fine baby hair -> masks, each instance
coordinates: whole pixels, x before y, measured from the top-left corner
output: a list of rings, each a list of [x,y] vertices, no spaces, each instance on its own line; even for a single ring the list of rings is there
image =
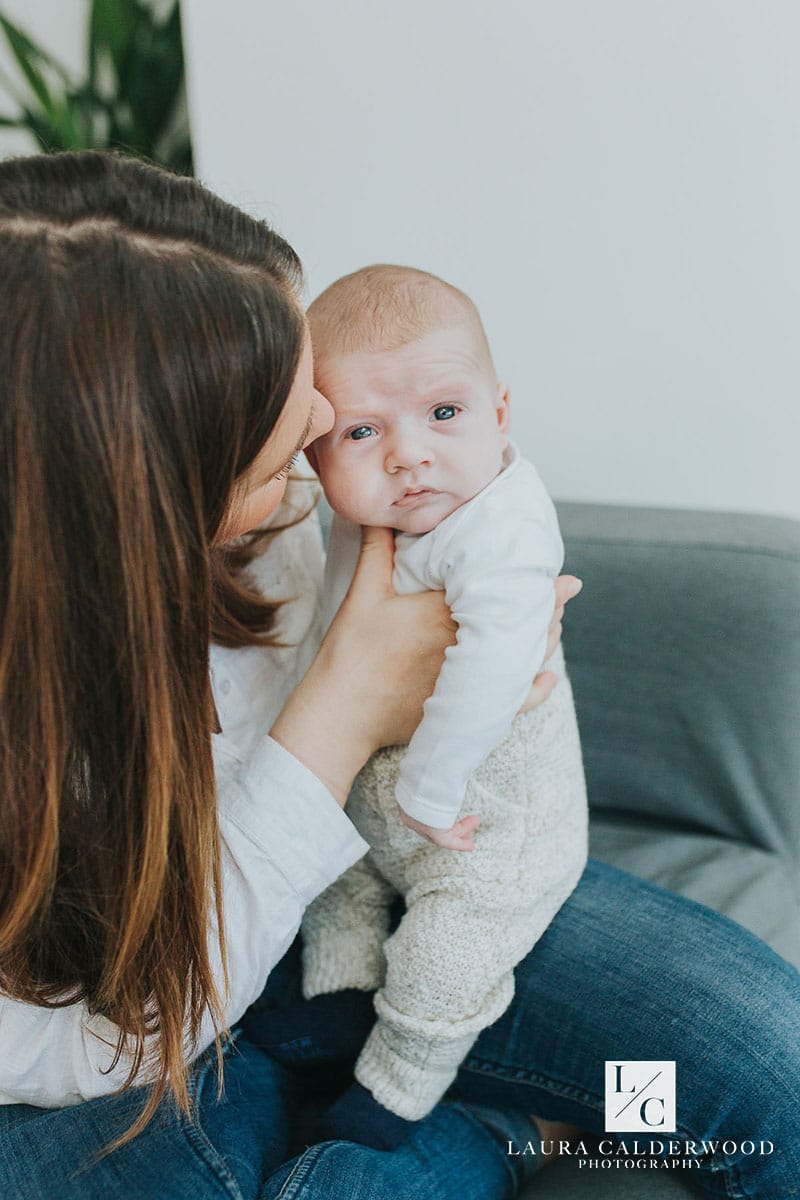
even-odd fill
[[[464,325],[485,369],[495,376],[489,344],[476,306],[468,295],[436,275],[411,267],[388,264],[372,264],[338,279],[322,292],[309,307],[308,314],[316,363],[324,379],[324,362],[331,354],[344,355],[361,351],[392,350],[417,340],[435,329],[452,325]]]

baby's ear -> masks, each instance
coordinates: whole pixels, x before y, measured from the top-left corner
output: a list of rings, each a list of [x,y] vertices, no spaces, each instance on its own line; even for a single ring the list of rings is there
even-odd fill
[[[313,443],[304,449],[305,456],[310,465],[317,475],[319,475],[319,469],[317,456],[314,448]]]
[[[496,410],[498,422],[498,426],[501,432],[507,433],[509,428],[510,416],[510,390],[509,385],[501,382],[498,386],[496,401]]]

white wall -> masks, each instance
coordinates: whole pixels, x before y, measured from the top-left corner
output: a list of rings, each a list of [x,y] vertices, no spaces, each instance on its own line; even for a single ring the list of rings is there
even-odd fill
[[[800,74],[796,68],[800,7],[795,0],[499,0],[493,5],[475,0],[347,0],[266,4],[259,0],[183,0],[198,170],[214,188],[276,223],[302,253],[313,294],[339,274],[375,259],[408,262],[439,272],[472,293],[482,310],[498,364],[511,381],[516,435],[558,496],[743,509],[800,516],[800,303]]]
[[[793,54],[800,37],[800,7],[792,0],[604,0],[501,1],[491,8],[474,0],[346,0],[275,6],[255,0],[183,0],[196,153],[201,174],[221,192],[275,221],[304,255],[312,294],[342,272],[378,259],[415,263],[438,272],[470,291],[481,306],[498,363],[513,385],[515,434],[559,496],[760,510],[800,516],[800,302],[800,87]],[[1,8],[77,71],[83,61],[88,0],[5,0]],[[1,130],[0,154],[33,149],[24,135]],[[0,42],[0,69],[13,75],[9,54]]]

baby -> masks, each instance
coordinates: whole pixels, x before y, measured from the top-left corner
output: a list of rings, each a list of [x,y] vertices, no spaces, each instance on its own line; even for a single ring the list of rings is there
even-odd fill
[[[394,588],[400,593],[442,588],[459,629],[411,744],[378,752],[358,775],[347,811],[372,849],[313,903],[303,918],[303,982],[305,998],[343,991],[375,992],[376,1021],[355,1065],[356,1086],[340,1102],[333,1131],[344,1137],[372,1105],[402,1125],[422,1118],[444,1094],[479,1032],[499,1018],[513,997],[513,966],[530,951],[577,883],[586,861],[586,797],[575,712],[560,648],[547,664],[560,678],[545,705],[517,716],[543,660],[563,550],[554,508],[535,470],[509,440],[509,389],[498,381],[480,318],[470,298],[437,277],[410,268],[374,265],[337,281],[313,303],[308,313],[315,359],[315,383],[336,410],[335,425],[308,451],[335,514],[326,566],[326,610],[330,621],[353,578],[363,524],[395,529]],[[407,908],[398,928],[389,936],[391,903],[400,893]]]

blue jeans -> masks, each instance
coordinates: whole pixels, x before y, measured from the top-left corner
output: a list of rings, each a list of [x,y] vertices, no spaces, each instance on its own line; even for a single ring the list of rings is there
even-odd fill
[[[604,1131],[604,1060],[676,1060],[678,1139],[698,1142],[715,1137],[736,1145],[726,1153],[704,1156],[698,1168],[680,1174],[704,1195],[770,1200],[800,1195],[800,975],[754,936],[710,910],[601,864],[590,863],[579,885],[536,947],[516,970],[516,995],[508,1011],[478,1038],[446,1100],[422,1122],[408,1143],[390,1154],[339,1141],[316,1145],[288,1161],[304,1102],[298,1079],[239,1036],[226,1048],[225,1096],[217,1101],[214,1052],[203,1054],[190,1075],[198,1120],[189,1124],[167,1104],[137,1140],[92,1165],[92,1158],[130,1123],[142,1098],[136,1090],[58,1111],[20,1105],[0,1107],[0,1196],[5,1200],[202,1200],[419,1200],[507,1200],[517,1189],[516,1163],[476,1114],[473,1104],[507,1110],[512,1131],[516,1112],[569,1121],[596,1135]],[[295,954],[276,967],[269,986],[297,987]],[[775,1144],[772,1155],[747,1154],[740,1145],[765,1139]]]

